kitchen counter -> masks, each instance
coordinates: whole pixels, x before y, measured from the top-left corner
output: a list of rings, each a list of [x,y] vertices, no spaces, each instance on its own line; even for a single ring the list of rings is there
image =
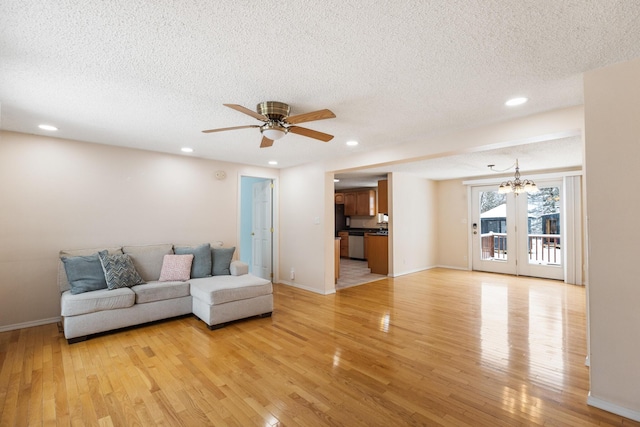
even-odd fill
[[[380,228],[350,228],[348,229],[341,230],[341,231],[350,233],[348,234],[351,235],[355,235],[364,236],[364,234],[371,233],[375,234],[380,232]],[[387,231],[386,229],[383,231]]]
[[[334,272],[335,276],[335,283],[337,283],[340,273],[340,242],[341,238],[340,237],[336,237],[334,243],[335,241],[334,250],[334,260],[335,268]]]
[[[368,265],[372,272],[370,273],[388,275],[388,235],[384,235],[375,233],[367,233],[367,239]]]

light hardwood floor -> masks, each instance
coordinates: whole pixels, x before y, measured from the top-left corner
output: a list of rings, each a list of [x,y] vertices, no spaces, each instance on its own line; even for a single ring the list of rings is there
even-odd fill
[[[496,426],[533,425],[640,425],[624,418],[587,406],[588,370],[585,363],[585,289],[558,282],[481,273],[436,269],[392,279],[388,278],[323,296],[276,284],[273,318],[244,320],[213,332],[192,316],[101,336],[69,346],[55,324],[0,333],[0,425],[108,425],[323,426],[479,425]]]

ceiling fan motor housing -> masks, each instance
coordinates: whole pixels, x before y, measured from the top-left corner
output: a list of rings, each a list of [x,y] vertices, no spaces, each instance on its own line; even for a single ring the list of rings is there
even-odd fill
[[[268,101],[257,104],[257,112],[267,117],[271,120],[278,121],[282,121],[289,116],[290,112],[290,106],[285,103],[274,101]]]

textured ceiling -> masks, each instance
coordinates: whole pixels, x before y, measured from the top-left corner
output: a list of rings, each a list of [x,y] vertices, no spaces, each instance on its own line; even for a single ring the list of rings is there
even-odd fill
[[[335,175],[340,181],[334,184],[336,189],[363,187],[375,187],[379,179],[385,179],[388,172],[400,172],[435,180],[441,180],[461,178],[491,178],[495,176],[513,175],[516,170],[512,167],[517,159],[523,176],[536,172],[573,168],[580,168],[583,160],[582,136],[565,138],[498,149],[487,150],[400,164],[389,167],[382,167],[370,168],[357,172],[345,173]],[[487,165],[495,165],[492,171]]]
[[[46,133],[35,128],[42,122],[57,125],[59,137],[173,153],[188,145],[196,150],[192,156],[264,166],[272,159],[285,167],[357,153],[404,142],[428,140],[429,136],[582,103],[582,72],[640,56],[640,1],[495,0],[391,1],[193,1],[1,0],[0,5],[0,127],[26,133]],[[249,129],[203,135],[200,130],[257,123],[255,119],[221,105],[234,102],[253,109],[258,102],[269,100],[288,102],[296,114],[329,107],[338,117],[303,125],[336,136],[329,144],[290,134],[268,149],[259,149],[260,131]],[[529,96],[531,102],[509,110],[503,101],[517,95]],[[344,145],[351,138],[361,142],[355,150]]]

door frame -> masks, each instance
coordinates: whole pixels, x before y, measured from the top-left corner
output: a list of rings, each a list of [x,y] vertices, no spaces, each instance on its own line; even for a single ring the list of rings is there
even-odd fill
[[[237,223],[237,243],[238,259],[243,260],[247,251],[250,255],[253,247],[249,244],[245,247],[243,240],[244,235],[243,230],[243,212],[246,208],[252,216],[253,204],[247,206],[243,206],[243,178],[253,178],[271,181],[273,186],[271,194],[271,208],[272,226],[274,231],[271,235],[271,248],[272,282],[275,283],[279,281],[279,242],[277,228],[279,221],[278,202],[278,181],[277,177],[271,176],[260,176],[245,174],[238,174]],[[252,198],[252,186],[246,189]]]

